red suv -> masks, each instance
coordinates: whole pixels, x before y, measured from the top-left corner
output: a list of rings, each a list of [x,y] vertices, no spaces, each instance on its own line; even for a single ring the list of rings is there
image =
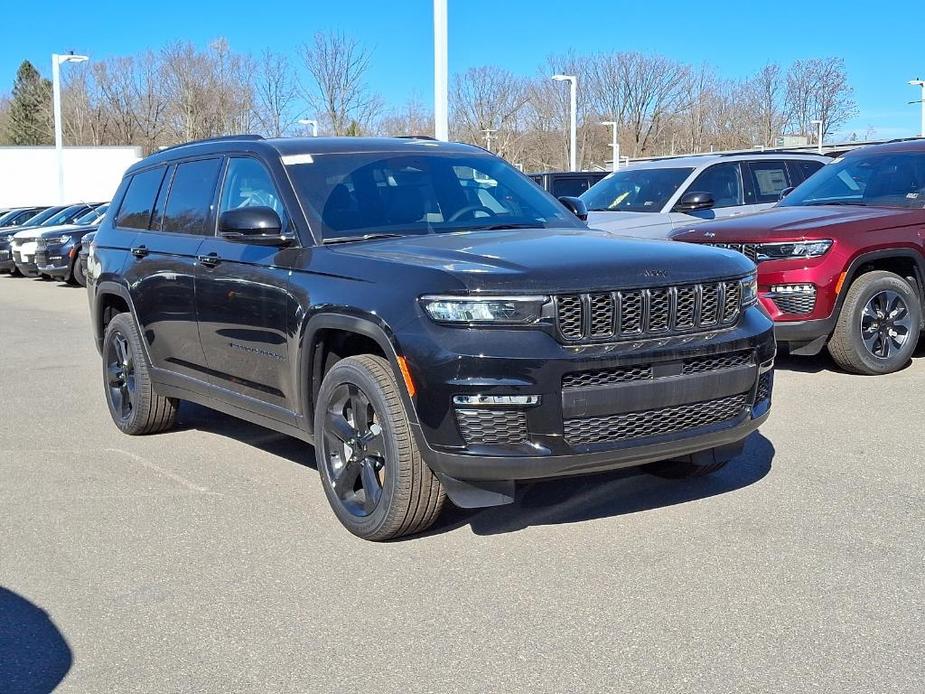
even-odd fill
[[[825,166],[768,211],[682,229],[672,235],[675,240],[732,248],[745,254],[757,264],[760,301],[774,321],[777,340],[788,345],[791,354],[813,355],[826,345],[836,362],[848,371],[865,374],[885,374],[905,366],[916,347],[922,324],[923,289],[925,285],[925,140],[908,140],[857,149]]]

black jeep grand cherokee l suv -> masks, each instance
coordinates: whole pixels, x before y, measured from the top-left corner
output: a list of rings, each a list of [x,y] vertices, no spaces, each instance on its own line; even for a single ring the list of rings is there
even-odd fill
[[[516,480],[572,475],[659,461],[675,475],[714,471],[741,450],[743,440],[769,413],[775,346],[771,321],[755,304],[755,265],[736,252],[658,241],[631,241],[588,230],[562,205],[501,159],[475,147],[410,139],[263,139],[243,136],[182,145],[153,155],[129,169],[90,249],[88,288],[95,334],[102,357],[106,399],[116,425],[127,434],[163,432],[174,423],[179,400],[191,400],[312,442],[326,495],[343,525],[361,537],[378,540],[421,531],[435,520],[447,495],[459,506],[474,507],[511,502]]]

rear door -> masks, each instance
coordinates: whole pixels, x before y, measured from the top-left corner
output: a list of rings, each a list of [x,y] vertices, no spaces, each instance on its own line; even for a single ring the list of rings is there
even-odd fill
[[[155,200],[146,219],[143,209],[139,209],[138,218],[135,222],[122,220],[132,211],[120,209],[115,222],[117,227],[131,222],[144,228],[136,234],[131,247],[132,258],[128,261],[123,273],[131,294],[134,307],[154,366],[206,381],[207,371],[196,319],[195,290],[196,255],[214,220],[213,200],[222,162],[221,156],[180,162],[170,166],[157,187]],[[145,187],[146,203],[151,197],[150,188]],[[131,183],[125,198],[132,196]]]
[[[197,308],[202,345],[213,384],[282,408],[294,409],[296,400],[289,377],[288,325],[292,306],[289,294],[289,269],[278,265],[282,248],[227,241],[211,234],[199,250],[200,261],[197,270]],[[268,168],[258,158],[242,155],[228,157],[217,202],[216,220],[226,210],[250,206],[269,206],[277,212],[285,230],[290,219],[280,197],[279,188]]]

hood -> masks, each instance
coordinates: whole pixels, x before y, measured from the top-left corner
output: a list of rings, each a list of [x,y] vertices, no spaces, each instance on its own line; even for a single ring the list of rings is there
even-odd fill
[[[915,210],[875,207],[822,205],[818,206],[792,206],[776,207],[764,211],[681,228],[670,235],[672,239],[696,242],[758,242],[780,240],[785,241],[830,238],[844,232],[865,232],[921,224],[923,219],[923,210]]]
[[[360,256],[373,260],[442,271],[453,276],[470,291],[555,292],[659,286],[690,283],[740,276],[754,270],[754,265],[742,255],[731,251],[660,241],[617,238],[605,232],[579,229],[536,229],[462,232],[420,235],[332,246],[333,252],[343,256]]]
[[[48,238],[68,234],[72,234],[91,231],[96,229],[98,225],[84,225],[71,224],[67,225],[62,225],[44,228],[43,230],[35,229],[34,238]]]

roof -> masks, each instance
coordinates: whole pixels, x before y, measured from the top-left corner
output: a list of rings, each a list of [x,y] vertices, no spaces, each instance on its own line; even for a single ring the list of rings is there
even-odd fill
[[[907,152],[925,152],[925,139],[919,138],[906,138],[892,141],[880,144],[874,144],[862,146],[844,153],[844,156],[862,156],[874,153]]]
[[[663,157],[646,160],[633,160],[627,165],[621,166],[621,168],[673,168],[686,167],[697,168],[723,161],[740,161],[744,160],[777,159],[813,160],[830,162],[832,157],[810,153],[775,150],[756,151],[748,151],[724,153],[712,153]]]

